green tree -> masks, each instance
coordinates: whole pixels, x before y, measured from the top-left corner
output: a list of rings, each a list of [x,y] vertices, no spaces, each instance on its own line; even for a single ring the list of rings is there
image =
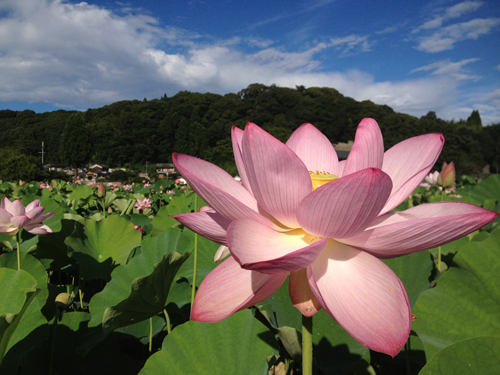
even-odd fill
[[[471,129],[476,132],[480,132],[482,129],[482,121],[478,110],[474,110],[471,114],[467,119],[467,126]]]
[[[75,179],[77,178],[78,166],[84,164],[89,161],[92,155],[91,151],[90,137],[90,133],[85,123],[83,116],[79,113],[75,113],[67,119],[60,141],[60,146],[59,150],[61,159],[65,162],[74,167],[75,171]]]
[[[41,168],[36,162],[36,158],[28,155],[16,148],[9,147],[0,149],[0,180],[8,181],[11,180],[20,180],[30,181],[38,179],[41,175]]]

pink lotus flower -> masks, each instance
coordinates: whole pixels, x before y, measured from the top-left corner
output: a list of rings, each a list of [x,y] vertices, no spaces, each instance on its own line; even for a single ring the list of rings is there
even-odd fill
[[[2,200],[0,208],[0,233],[11,235],[18,233],[19,229],[23,228],[29,232],[36,235],[52,233],[51,228],[41,223],[52,216],[56,213],[54,212],[43,214],[42,213],[46,207],[40,206],[40,200],[35,200],[27,205],[26,207],[18,200],[11,202],[6,196]]]
[[[235,160],[243,186],[221,169],[196,157],[174,153],[173,160],[178,170],[193,189],[210,205],[211,209],[173,216],[184,225],[214,242],[228,247],[232,256],[216,267],[201,283],[194,302],[191,319],[206,322],[217,322],[272,295],[289,275],[289,289],[292,302],[305,316],[312,316],[322,307],[356,339],[371,349],[395,356],[407,342],[413,317],[404,287],[393,271],[377,258],[391,258],[435,247],[459,238],[477,229],[494,219],[497,214],[474,205],[460,202],[442,202],[420,205],[402,212],[390,212],[410,195],[431,169],[443,147],[444,139],[441,134],[428,134],[405,140],[384,153],[383,138],[377,123],[371,119],[364,119],[358,127],[353,147],[347,160],[339,162],[331,142],[311,124],[304,124],[295,131],[285,145],[254,124],[248,123],[244,131],[233,126],[232,137]]]
[[[138,210],[143,210],[152,208],[150,199],[146,198],[142,199],[137,199],[137,201],[134,207]]]
[[[134,228],[140,232],[142,234],[144,234],[144,232],[141,226],[138,225],[134,225]]]

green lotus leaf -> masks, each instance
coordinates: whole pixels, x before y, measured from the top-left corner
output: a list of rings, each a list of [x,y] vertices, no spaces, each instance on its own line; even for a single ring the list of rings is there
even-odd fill
[[[412,324],[413,330],[417,332],[424,345],[428,360],[440,350],[459,341],[500,331],[500,321],[498,313],[500,302],[500,290],[498,286],[498,276],[500,272],[500,231],[494,231],[491,236],[480,242],[471,242],[465,245],[454,257],[452,266],[438,279],[437,286],[422,293],[416,303],[412,313],[418,318]]]
[[[166,306],[170,288],[178,270],[182,264],[188,257],[190,253],[186,253],[182,256],[176,252],[172,251],[165,255],[161,261],[154,265],[153,273],[146,277],[137,278],[132,282],[130,295],[124,300],[117,305],[109,307],[105,310],[103,317],[103,329],[108,333],[115,329],[147,319],[163,311]]]
[[[443,374],[466,375],[491,375],[500,374],[500,337],[496,336],[482,336],[461,341],[446,347],[435,354],[423,368],[418,375],[436,375]]]
[[[195,374],[214,375],[230,374],[261,375],[267,373],[267,367],[266,357],[278,353],[277,343],[273,333],[255,318],[248,309],[237,313],[218,323],[203,323],[191,321],[177,327],[163,341],[162,349],[151,356],[141,371],[141,375]]]
[[[165,254],[174,251],[181,253],[188,251],[192,246],[192,240],[187,236],[178,228],[170,228],[163,234],[155,237],[145,236],[141,245],[141,252],[129,260],[128,264],[117,267],[111,274],[111,280],[100,293],[96,294],[90,301],[90,310],[92,317],[89,326],[96,326],[101,324],[104,312],[108,307],[117,305],[128,297],[131,291],[131,286],[134,280],[148,275],[153,272],[154,265],[161,262]]]

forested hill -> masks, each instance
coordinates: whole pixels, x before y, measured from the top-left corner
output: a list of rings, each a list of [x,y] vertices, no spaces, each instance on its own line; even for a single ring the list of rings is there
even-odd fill
[[[89,131],[92,155],[88,163],[103,163],[112,167],[142,165],[146,163],[169,162],[173,151],[194,155],[213,162],[230,171],[234,171],[230,132],[232,124],[242,128],[249,121],[256,123],[284,142],[294,130],[303,123],[310,122],[318,128],[334,143],[352,141],[358,124],[363,117],[372,117],[380,124],[386,149],[409,137],[432,132],[444,133],[446,143],[438,163],[454,161],[459,173],[478,174],[486,163],[496,166],[500,161],[500,124],[482,127],[479,113],[475,110],[467,121],[449,122],[439,119],[432,111],[421,118],[395,112],[387,105],[377,105],[369,101],[358,102],[351,98],[344,96],[335,89],[299,86],[294,89],[252,84],[238,93],[222,95],[207,93],[203,94],[183,91],[168,99],[165,95],[162,99],[122,101],[96,109],[90,109],[81,114]],[[60,137],[68,117],[75,112],[62,110],[37,114],[31,110],[20,111],[0,110],[0,139],[4,148],[9,147],[40,159],[41,143],[45,143],[45,163],[64,162],[60,159],[59,148]]]

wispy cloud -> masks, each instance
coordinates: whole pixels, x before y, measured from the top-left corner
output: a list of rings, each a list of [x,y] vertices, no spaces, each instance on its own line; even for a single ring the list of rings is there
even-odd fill
[[[336,38],[332,38],[327,46],[332,46],[342,50],[344,54],[352,53],[353,49],[358,48],[362,52],[366,52],[371,50],[371,44],[368,39],[368,36],[350,35],[349,36]]]
[[[440,61],[424,66],[415,69],[410,72],[411,73],[422,71],[433,71],[432,74],[435,75],[450,75],[455,78],[459,80],[477,80],[481,78],[481,77],[474,75],[467,74],[467,71],[463,67],[468,64],[475,62],[479,60],[478,58],[471,58],[469,59],[465,59],[458,62],[451,62],[448,60],[444,60]]]
[[[444,50],[448,50],[453,49],[455,43],[462,41],[471,39],[476,40],[481,36],[489,33],[500,24],[500,18],[493,18],[479,19],[479,18],[441,28],[430,36],[421,38],[418,49],[427,52],[440,52]]]
[[[289,11],[283,12],[261,21],[255,23],[248,27],[248,29],[255,29],[268,24],[283,20],[288,18],[295,17],[300,15],[309,13],[315,10],[326,6],[330,4],[336,0],[317,0],[307,4],[295,11]]]
[[[440,8],[436,10],[436,14],[430,19],[412,30],[412,34],[420,34],[417,39],[419,43],[417,48],[422,51],[434,53],[443,51],[453,49],[456,43],[465,40],[476,40],[481,36],[491,33],[496,26],[500,25],[500,18],[477,18],[466,21],[450,24],[450,20],[454,20],[477,10],[484,4],[480,1],[465,1],[447,8]],[[445,26],[446,22],[449,25]]]
[[[413,33],[416,33],[422,30],[434,29],[442,26],[444,22],[451,19],[458,18],[465,14],[476,10],[482,6],[484,2],[476,1],[464,1],[453,6],[446,8],[442,8],[438,9],[437,14],[431,19],[427,21],[423,24],[413,30]]]

